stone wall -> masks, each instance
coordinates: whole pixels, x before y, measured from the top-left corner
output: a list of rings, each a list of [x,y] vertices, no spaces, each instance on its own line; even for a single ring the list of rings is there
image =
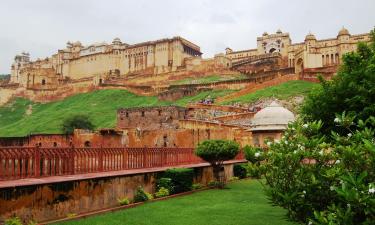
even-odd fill
[[[79,214],[108,208],[118,206],[118,198],[127,197],[132,200],[137,187],[143,186],[146,192],[155,193],[155,184],[158,174],[164,170],[159,169],[152,172],[141,172],[130,174],[94,178],[54,183],[47,183],[24,186],[0,188],[0,222],[13,216],[17,216],[28,222],[31,219],[41,222],[61,218],[65,218],[69,214]],[[209,181],[213,180],[212,168],[206,165],[202,165],[194,168],[194,183],[199,183],[206,185]],[[225,174],[227,179],[233,176],[233,164],[227,164],[225,167]]]
[[[138,128],[143,130],[147,129],[148,130],[152,129],[152,130],[164,128],[173,128],[178,126],[178,119],[184,119],[187,114],[187,109],[180,107],[172,106],[170,107],[151,107],[139,108],[119,109],[117,112],[117,128],[121,129],[132,128]]]

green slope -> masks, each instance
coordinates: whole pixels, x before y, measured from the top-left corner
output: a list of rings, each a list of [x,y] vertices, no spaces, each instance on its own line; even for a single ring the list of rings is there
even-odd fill
[[[73,114],[85,114],[89,115],[94,124],[97,128],[114,127],[116,123],[116,112],[118,108],[125,108],[147,106],[152,106],[175,105],[183,106],[190,102],[194,102],[209,96],[213,97],[220,96],[230,93],[230,91],[224,90],[205,91],[195,96],[184,97],[174,102],[159,101],[156,97],[152,97],[138,96],[125,90],[101,90],[88,93],[74,95],[63,100],[44,104],[32,102],[28,100],[19,98],[5,106],[0,108],[0,136],[24,136],[33,133],[61,133],[60,129],[63,119]],[[30,104],[32,107],[32,113],[29,115],[25,114]]]
[[[226,101],[222,102],[223,105],[228,104],[237,103],[235,102],[242,103],[251,103],[263,98],[267,98],[274,97],[278,99],[287,99],[294,96],[304,96],[309,93],[312,89],[319,84],[315,83],[299,80],[290,81],[277,85],[265,88],[233,99]]]
[[[74,95],[63,100],[44,104],[34,102],[24,99],[19,98],[0,108],[0,137],[23,136],[33,133],[61,133],[60,128],[63,120],[70,115],[79,114],[88,114],[96,127],[97,128],[110,128],[115,126],[116,122],[116,111],[120,108],[125,108],[145,106],[158,106],[173,105],[184,106],[191,102],[196,102],[207,97],[215,98],[233,93],[233,90],[219,90],[205,91],[193,96],[185,97],[173,102],[160,101],[155,97],[138,96],[125,90],[101,90],[88,93]],[[222,104],[226,104],[236,102],[252,102],[262,98],[273,97],[284,99],[298,95],[304,95],[310,91],[317,84],[301,81],[291,81],[283,84],[263,89]],[[32,113],[28,115],[26,111],[32,105]]]

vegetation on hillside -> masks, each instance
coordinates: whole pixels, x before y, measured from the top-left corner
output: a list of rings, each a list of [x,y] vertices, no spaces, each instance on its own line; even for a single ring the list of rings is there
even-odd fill
[[[157,106],[170,105],[185,106],[190,103],[198,102],[203,99],[209,98],[213,99],[233,93],[236,90],[218,90],[204,91],[193,96],[187,96],[175,101],[160,101],[155,97],[138,96],[125,90],[99,90],[93,92],[75,95],[60,101],[52,102],[43,104],[20,98],[16,99],[4,106],[0,107],[0,136],[25,136],[29,134],[42,133],[61,133],[62,120],[76,114],[84,114],[88,115],[95,128],[110,128],[115,126],[117,109],[146,106]],[[304,94],[310,91],[316,84],[300,81],[292,81],[276,86],[257,91],[253,93],[234,100],[240,102],[249,102],[273,96],[282,99],[292,96]]]
[[[213,98],[227,94],[232,92],[229,90],[218,90],[202,92],[194,96],[190,96],[182,98],[174,102],[160,101],[155,97],[138,96],[125,90],[101,90],[93,92],[75,95],[59,101],[42,104],[33,102],[25,99],[19,98],[0,108],[0,136],[24,136],[35,133],[61,133],[62,120],[76,114],[83,114],[88,115],[93,124],[97,128],[110,128],[115,126],[117,109],[122,108],[126,108],[148,106],[152,106],[175,105],[184,106],[190,102],[196,102],[209,96]]]
[[[318,86],[318,84],[310,82],[299,80],[294,81],[290,81],[283,83],[279,85],[269,87],[232,99],[221,103],[224,105],[236,103],[252,103],[264,98],[268,98],[273,97],[279,99],[287,99],[294,96],[304,96],[311,92],[314,87]]]
[[[195,78],[187,78],[173,82],[172,84],[176,85],[187,84],[196,84],[211,83],[221,81],[235,80],[248,78],[247,77],[247,76],[243,74],[234,74],[232,75],[212,75],[203,77]]]

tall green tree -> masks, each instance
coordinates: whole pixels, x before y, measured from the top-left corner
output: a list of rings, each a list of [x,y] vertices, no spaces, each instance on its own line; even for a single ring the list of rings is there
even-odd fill
[[[80,129],[93,130],[94,128],[94,126],[87,115],[74,115],[65,119],[62,124],[62,132],[65,134],[72,134],[74,131],[74,129]]]
[[[303,118],[307,121],[323,120],[323,132],[329,133],[333,130],[342,133],[342,128],[338,127],[335,121],[336,115],[341,114],[345,111],[347,115],[355,116],[358,119],[366,120],[370,116],[375,114],[375,29],[370,32],[371,38],[371,44],[359,43],[356,52],[351,52],[344,55],[342,59],[343,63],[335,77],[330,81],[326,81],[320,77],[321,85],[308,96],[301,110]]]

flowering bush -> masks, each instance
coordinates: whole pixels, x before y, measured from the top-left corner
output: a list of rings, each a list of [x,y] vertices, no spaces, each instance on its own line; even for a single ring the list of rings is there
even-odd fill
[[[355,124],[355,118],[343,114],[334,119],[335,124],[345,130],[345,134],[340,135],[333,132],[330,136],[321,134],[322,122],[310,122],[304,124],[300,121],[290,125],[280,141],[271,143],[263,164],[265,181],[268,185],[267,193],[275,203],[287,208],[289,216],[293,219],[306,222],[310,224],[371,224],[375,219],[375,138],[375,118],[371,117],[365,121],[359,119]]]

